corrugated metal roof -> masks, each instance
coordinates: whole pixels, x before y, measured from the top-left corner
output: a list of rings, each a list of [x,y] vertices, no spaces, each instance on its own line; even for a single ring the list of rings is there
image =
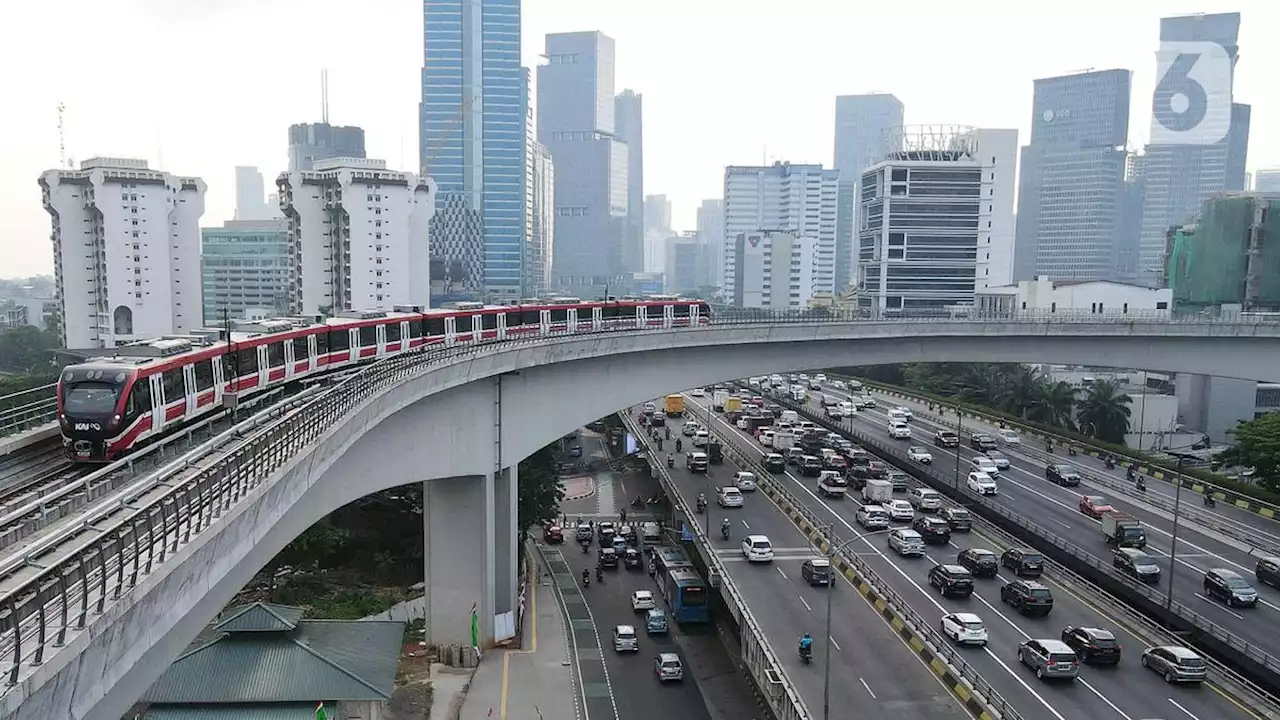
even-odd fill
[[[221,704],[151,706],[142,716],[142,720],[314,720],[316,703],[291,703],[251,704],[228,703]],[[325,706],[330,716],[336,716],[336,707]]]
[[[271,632],[290,631],[295,629],[303,614],[302,608],[257,602],[232,608],[223,614],[215,629],[224,632]]]
[[[405,624],[391,621],[305,621],[299,622],[296,630],[286,633],[234,633],[198,643],[187,650],[143,696],[142,703],[224,703],[313,702],[320,700],[386,700],[392,695]]]

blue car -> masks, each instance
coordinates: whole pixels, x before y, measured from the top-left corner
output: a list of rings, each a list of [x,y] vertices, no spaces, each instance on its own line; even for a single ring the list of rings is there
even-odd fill
[[[668,627],[667,616],[663,610],[654,608],[647,611],[646,614],[645,626],[648,634],[664,634],[668,632]]]

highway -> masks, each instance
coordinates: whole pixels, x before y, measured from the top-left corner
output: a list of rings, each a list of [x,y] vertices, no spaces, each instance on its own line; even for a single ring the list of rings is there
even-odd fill
[[[1170,568],[1173,564],[1173,596],[1219,626],[1251,642],[1272,656],[1280,657],[1280,590],[1256,583],[1261,602],[1254,608],[1231,608],[1203,596],[1203,575],[1208,568],[1231,568],[1252,581],[1257,556],[1240,542],[1199,525],[1184,512],[1180,517],[1175,565],[1171,561],[1173,514],[1125,494],[1085,481],[1073,489],[1046,481],[1042,447],[1001,446],[1001,450],[1010,458],[1010,466],[997,479],[1000,495],[988,499],[1029,519],[1110,563],[1111,549],[1102,538],[1098,521],[1077,511],[1081,494],[1101,494],[1117,509],[1137,517],[1147,529],[1147,550],[1161,565],[1162,579],[1156,590],[1167,592]],[[933,433],[941,427],[920,403],[903,402],[914,411],[913,440],[890,441],[906,447],[911,444],[926,444],[934,457],[934,467],[944,474],[955,475],[956,453],[933,444]],[[881,434],[888,442],[886,406],[861,412],[852,420],[862,431]],[[979,453],[967,446],[970,430],[993,433],[994,428],[965,419],[962,423],[959,480],[963,484],[971,458]],[[1100,475],[1105,469],[1101,462],[1084,456],[1068,457],[1063,449],[1054,452],[1054,458]],[[1183,491],[1183,502],[1197,513],[1205,510],[1198,495]],[[1123,469],[1107,482],[1124,483]],[[820,412],[816,399],[811,399],[808,408]],[[1161,483],[1151,481],[1148,492]]]
[[[1080,598],[1048,577],[1044,580],[1054,593],[1054,610],[1045,618],[1025,618],[1000,603],[999,587],[1013,577],[1003,569],[998,578],[976,580],[977,590],[969,600],[944,599],[927,586],[927,572],[936,563],[954,561],[957,553],[967,547],[982,547],[998,553],[1006,549],[978,532],[954,534],[947,547],[931,546],[925,559],[903,559],[889,551],[883,535],[867,537],[855,545],[871,567],[924,617],[941,617],[945,612],[968,611],[982,616],[990,637],[988,648],[967,651],[969,662],[1025,716],[1073,720],[1077,718],[1120,718],[1124,720],[1142,720],[1150,718],[1190,718],[1194,720],[1244,719],[1252,716],[1212,687],[1173,687],[1138,664],[1143,642],[1095,608],[1096,599]],[[1082,667],[1080,678],[1075,683],[1042,683],[1016,661],[1017,644],[1029,638],[1057,638],[1066,625],[1105,627],[1116,633],[1125,654],[1118,668]],[[816,494],[813,480],[786,473],[787,487],[819,517],[831,518],[839,534],[849,538],[860,532],[853,516],[859,504],[852,496],[843,500],[826,500]],[[734,443],[743,452],[768,453],[750,436],[723,420],[721,414],[710,414],[714,433]],[[700,406],[696,417],[707,418],[706,399],[691,399]]]
[[[730,578],[749,604],[790,679],[798,686],[810,711],[820,718],[822,706],[825,613],[828,589],[808,586],[799,576],[802,560],[820,556],[785,515],[761,493],[749,493],[742,508],[722,509],[715,504],[711,481],[725,482],[738,468],[729,463],[712,466],[710,477],[685,471],[683,452],[669,474],[691,507],[699,492],[707,494],[709,513],[700,519],[711,524],[713,541]],[[943,684],[851,585],[842,583],[834,587],[830,701],[833,717],[893,717],[902,719],[962,719],[970,716]],[[775,549],[774,563],[751,565],[744,561],[739,547],[747,534],[765,534]],[[807,631],[816,639],[812,665],[802,665],[795,650],[799,639]],[[730,541],[721,541],[718,527],[725,516],[734,521]],[[673,421],[673,439],[679,428],[680,421]],[[1018,696],[1005,696],[1021,708]],[[667,443],[661,455],[674,449]]]

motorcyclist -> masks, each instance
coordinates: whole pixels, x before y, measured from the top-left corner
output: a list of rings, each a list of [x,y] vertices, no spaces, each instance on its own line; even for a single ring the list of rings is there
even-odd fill
[[[603,581],[603,566],[598,564],[596,568],[596,576],[598,581]]]
[[[1105,464],[1108,469],[1115,469],[1115,458],[1113,454],[1108,454],[1105,460]]]
[[[1203,501],[1206,507],[1213,507],[1216,505],[1216,501],[1212,494],[1208,492],[1203,494]]]
[[[806,632],[800,640],[799,643],[799,650],[802,655],[805,655],[811,652],[813,641],[809,633]]]
[[[675,459],[673,454],[669,453],[667,456],[667,463],[669,468],[673,468],[674,466]]]
[[[582,581],[584,585],[590,585],[590,574],[588,569],[584,569],[582,572]]]
[[[1051,453],[1053,452],[1053,443],[1051,439],[1045,439],[1045,448],[1046,452]]]
[[[727,518],[723,518],[721,525],[721,533],[723,538],[727,540],[729,538],[731,527],[731,521]]]
[[[1068,444],[1067,448],[1069,456],[1077,456],[1077,451],[1074,444]]]
[[[1145,479],[1143,476],[1139,475],[1136,482],[1136,489],[1141,490],[1146,490],[1146,485]]]
[[[625,524],[627,519],[627,511],[624,507],[619,511],[620,519],[621,523]]]
[[[665,439],[670,439],[671,437],[671,431],[670,427],[666,427],[665,430]]]
[[[678,453],[682,452],[682,439],[677,438],[675,445],[675,451]]]
[[[1128,481],[1134,481],[1136,478],[1136,471],[1133,466],[1129,466],[1126,473]]]

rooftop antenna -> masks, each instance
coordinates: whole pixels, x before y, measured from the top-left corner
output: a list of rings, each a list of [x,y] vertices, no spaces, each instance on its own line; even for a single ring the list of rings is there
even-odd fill
[[[67,158],[65,143],[65,127],[64,120],[65,106],[61,101],[57,105],[59,142],[60,150],[60,164],[67,169],[73,169],[71,160]]]
[[[327,69],[322,69],[322,77],[321,81],[322,87],[322,123],[327,125],[329,121],[328,110],[329,110],[327,76]]]

